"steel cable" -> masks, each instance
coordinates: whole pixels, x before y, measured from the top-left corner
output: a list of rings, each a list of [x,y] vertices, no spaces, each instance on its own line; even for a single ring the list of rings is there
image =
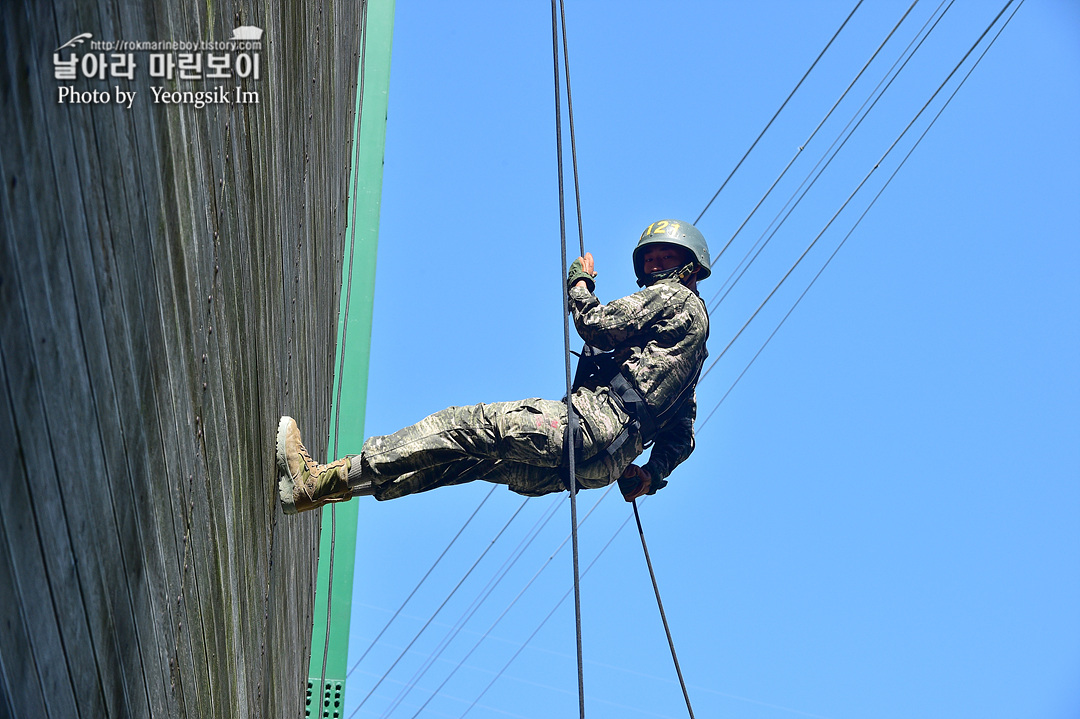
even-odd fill
[[[522,510],[529,500],[526,498],[499,532],[492,540],[434,612],[383,675],[375,684],[361,702],[357,705],[349,716],[353,717],[371,697],[375,691],[393,670],[401,660],[458,590]]]
[[[348,678],[378,642],[389,627],[438,565],[491,496],[499,485],[493,485],[488,493],[472,513],[410,593],[398,608],[346,674],[346,678]]]
[[[798,148],[796,152],[786,166],[779,174],[770,187],[765,192],[751,211],[747,215],[728,241],[724,249],[728,248],[769,196],[781,180],[787,173],[805,148],[814,138],[840,104],[847,96],[854,86],[877,57],[913,9],[919,0],[916,0],[908,9],[886,37],[852,80],[844,91],[803,143]],[[730,290],[738,280],[742,277],[742,273],[732,282],[732,278],[738,270],[754,250],[765,236],[765,232],[761,237],[755,243],[738,264],[729,276],[721,285],[710,301],[711,306],[709,311],[714,311],[726,297]],[[897,60],[870,94],[868,98],[859,109],[841,132],[837,139],[832,143],[825,153],[826,155],[832,150],[839,138],[845,133],[852,123],[869,101],[869,97],[873,97],[882,84],[895,67],[898,62],[900,61],[922,33],[926,26],[937,12],[936,11],[924,25],[901,54]],[[785,207],[787,208],[795,194],[800,190],[810,176],[822,161],[820,159],[815,166],[791,196],[780,211],[782,213]],[[768,228],[773,226],[776,221],[775,216],[765,231],[768,232]],[[743,270],[743,273],[753,261],[752,258]],[[942,0],[941,6],[947,1]],[[726,293],[724,291],[725,287],[728,288]],[[780,213],[776,214],[778,218]],[[753,258],[756,259],[756,253]],[[840,152],[838,147],[837,152]],[[723,296],[720,295],[723,291]],[[882,94],[885,93],[883,89]],[[768,240],[764,242],[767,244]],[[833,156],[835,157],[835,152]],[[729,287],[729,282],[731,283]]]
[[[570,588],[560,599],[552,609],[517,650],[460,716],[459,719],[463,719],[471,711],[498,680],[507,669],[551,618],[562,604],[570,595],[574,588]],[[584,570],[582,576],[586,575],[618,535],[630,521],[632,516],[628,516]]]
[[[797,267],[840,214],[847,206],[876,170],[941,91],[944,87],[1005,11],[1013,0],[1009,1],[969,49],[941,84],[888,148],[826,224],[751,316],[743,325],[724,349],[702,375],[702,380],[706,376],[780,288],[780,287]]]
[[[465,656],[460,660],[452,671],[432,693],[412,718],[416,719],[427,705],[442,689],[445,685],[463,665],[525,593],[570,539],[570,534],[562,542],[534,574],[533,576],[485,631]],[[586,522],[593,512],[607,496],[615,485],[613,484],[608,487],[582,520],[582,526]]]
[[[385,718],[391,715],[448,647],[505,577],[547,524],[554,516],[559,505],[556,501],[541,515],[476,597],[472,601],[462,614],[447,631],[437,645],[435,651],[431,653],[403,686],[388,708],[380,715]]]
[[[744,369],[702,422],[701,427],[709,420],[796,307],[868,212],[943,112],[1022,5],[1024,0],[1020,2],[949,96],[869,204],[821,268]],[[832,217],[752,316],[743,326],[732,341],[737,338],[788,277],[887,156],[903,137],[1008,9],[1014,0],[1008,1],[972,45],[930,98],[889,147],[840,208]],[[715,366],[715,361],[709,369]]]
[[[736,165],[694,221],[695,226],[698,223],[750,154],[794,95],[835,40],[851,18],[861,5],[863,0],[859,0],[798,82]],[[715,257],[720,258],[727,246]]]
[[[891,86],[938,24],[951,7],[955,0],[948,0],[948,5],[926,33],[922,33],[934,18],[936,11],[909,44],[893,64],[882,79],[858,109],[829,147],[791,195],[780,210],[770,222],[766,229],[740,262],[718,291],[710,311],[715,311],[753,263],[812,188],[870,113]],[[730,344],[716,357],[716,361],[728,350]],[[894,74],[893,71],[902,59],[903,62]],[[750,261],[746,262],[751,253],[754,253]],[[907,52],[915,44],[914,50]],[[742,266],[741,273],[738,267]],[[734,277],[737,271],[739,276]]]

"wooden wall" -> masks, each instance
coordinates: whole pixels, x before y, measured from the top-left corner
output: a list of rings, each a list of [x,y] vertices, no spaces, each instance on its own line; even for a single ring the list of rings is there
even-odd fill
[[[285,517],[275,503],[273,440],[278,416],[285,410],[297,417],[314,456],[324,456],[328,428],[359,36],[359,3],[303,2],[14,0],[0,4],[0,562],[0,717],[282,717],[302,714],[310,644],[319,516]],[[78,33],[91,32],[96,40],[226,40],[238,24],[264,28],[260,78],[222,82],[260,95],[258,105],[154,105],[150,86],[210,90],[221,81],[165,81],[149,77],[147,52],[136,52],[136,79],[57,81],[53,76],[52,52]],[[82,90],[121,88],[138,92],[131,107],[59,104],[57,89],[66,83]]]

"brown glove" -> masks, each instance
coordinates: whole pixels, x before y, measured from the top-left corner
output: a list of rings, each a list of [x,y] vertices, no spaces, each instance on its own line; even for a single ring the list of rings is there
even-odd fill
[[[625,501],[631,502],[635,499],[648,493],[652,482],[652,478],[649,472],[643,468],[631,463],[626,469],[618,481],[620,490],[624,497]]]

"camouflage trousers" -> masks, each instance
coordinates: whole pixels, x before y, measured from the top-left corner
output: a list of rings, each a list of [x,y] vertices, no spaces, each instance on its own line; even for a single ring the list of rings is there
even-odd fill
[[[563,464],[567,415],[565,402],[536,399],[447,408],[393,434],[368,438],[359,457],[362,482],[373,482],[375,498],[383,500],[480,479],[507,485],[513,492],[533,497],[566,489],[558,469]],[[597,390],[581,389],[574,392],[573,403],[581,419],[580,426],[584,445],[575,466],[578,485],[587,489],[611,484],[643,450],[642,440],[632,424],[628,438],[612,454],[605,451],[630,423],[626,414],[608,399],[606,387]]]

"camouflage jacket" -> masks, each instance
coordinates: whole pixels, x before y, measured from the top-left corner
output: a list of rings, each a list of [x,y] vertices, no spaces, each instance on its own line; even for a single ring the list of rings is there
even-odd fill
[[[645,467],[655,479],[663,479],[694,450],[693,422],[696,416],[695,382],[707,355],[706,344],[709,320],[705,304],[695,292],[673,279],[661,281],[636,293],[604,305],[585,287],[573,287],[569,293],[571,309],[578,333],[587,343],[600,350],[613,352],[623,374],[636,388],[649,407],[658,427],[650,457]]]

